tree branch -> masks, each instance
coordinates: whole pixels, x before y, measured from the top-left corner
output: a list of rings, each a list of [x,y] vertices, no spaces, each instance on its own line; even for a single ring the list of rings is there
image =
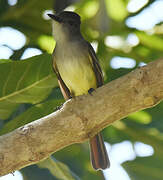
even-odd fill
[[[138,68],[130,73],[103,86],[94,91],[92,96],[90,95],[85,95],[77,97],[66,102],[61,109],[47,116],[28,124],[0,137],[0,175],[4,175],[27,166],[38,162],[46,158],[53,153],[73,143],[80,143],[89,139],[89,137],[93,136],[98,132],[115,121],[124,118],[133,112],[152,107],[159,103],[163,98],[163,60],[157,60],[143,67]]]

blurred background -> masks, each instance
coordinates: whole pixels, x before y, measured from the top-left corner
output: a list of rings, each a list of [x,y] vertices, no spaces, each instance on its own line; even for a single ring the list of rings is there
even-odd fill
[[[106,83],[128,73],[136,68],[163,57],[163,0],[48,0],[44,1],[36,0],[0,0],[0,106],[0,135],[7,133],[25,124],[35,120],[52,112],[64,102],[63,98],[57,84],[56,78],[52,70],[51,63],[51,54],[55,46],[55,42],[51,34],[51,20],[48,18],[47,13],[57,13],[65,9],[70,11],[74,11],[80,14],[82,21],[81,30],[84,37],[92,44],[97,54],[104,73]],[[138,112],[132,114],[120,121],[116,122],[103,130],[103,134],[111,162],[111,168],[102,172],[97,172],[92,169],[89,159],[89,147],[87,142],[82,144],[75,144],[61,150],[53,155],[49,161],[44,161],[38,164],[27,167],[15,172],[0,178],[0,180],[38,180],[51,180],[56,179],[71,180],[75,179],[90,180],[88,179],[100,180],[104,179],[109,180],[163,180],[163,102],[155,107]]]

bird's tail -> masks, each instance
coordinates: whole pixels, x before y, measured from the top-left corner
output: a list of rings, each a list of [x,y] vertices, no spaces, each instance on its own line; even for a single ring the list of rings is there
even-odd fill
[[[95,170],[99,170],[99,169],[103,170],[110,167],[110,163],[104,143],[101,133],[98,133],[98,134],[90,139],[90,150],[92,165]]]

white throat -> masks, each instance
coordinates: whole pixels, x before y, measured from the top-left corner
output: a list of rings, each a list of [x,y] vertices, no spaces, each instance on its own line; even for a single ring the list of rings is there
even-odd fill
[[[52,33],[55,40],[59,42],[63,42],[67,41],[68,34],[66,34],[66,29],[63,29],[63,25],[55,21],[52,21]]]

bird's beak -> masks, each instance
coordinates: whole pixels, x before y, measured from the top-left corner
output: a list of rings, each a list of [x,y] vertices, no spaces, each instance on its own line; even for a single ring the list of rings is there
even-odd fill
[[[57,16],[53,14],[47,14],[50,18],[58,22],[61,22],[61,19]]]

